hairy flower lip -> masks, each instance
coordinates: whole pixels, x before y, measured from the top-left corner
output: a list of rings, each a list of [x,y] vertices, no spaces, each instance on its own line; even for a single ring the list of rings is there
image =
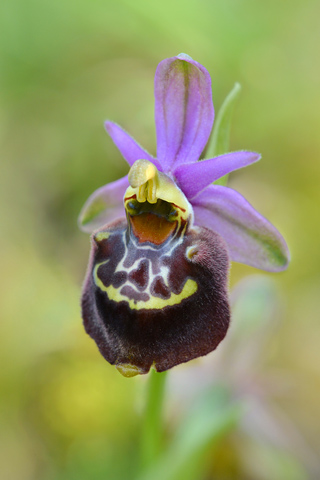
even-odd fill
[[[230,316],[228,301],[227,284],[229,260],[225,244],[220,236],[205,228],[192,228],[172,246],[156,248],[142,245],[137,249],[125,235],[128,226],[125,220],[118,220],[96,232],[82,295],[82,314],[86,331],[96,342],[102,355],[124,375],[147,374],[151,366],[160,372],[208,353],[215,349],[225,336],[228,328]],[[132,289],[133,283],[138,282],[139,289]],[[150,276],[144,278],[148,271]]]

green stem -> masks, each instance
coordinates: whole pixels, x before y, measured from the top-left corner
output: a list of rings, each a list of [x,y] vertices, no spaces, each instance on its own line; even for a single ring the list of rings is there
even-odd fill
[[[144,469],[151,465],[159,453],[160,452],[163,438],[162,425],[162,414],[164,395],[165,383],[167,375],[167,372],[159,373],[152,369],[149,375],[149,380],[146,399],[145,412],[142,426],[141,441],[141,467]]]

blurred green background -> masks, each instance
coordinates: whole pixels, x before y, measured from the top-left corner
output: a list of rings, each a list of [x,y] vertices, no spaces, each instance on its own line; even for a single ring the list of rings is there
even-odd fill
[[[81,325],[79,298],[89,250],[89,238],[77,229],[77,215],[87,197],[99,186],[123,176],[129,169],[103,129],[103,121],[108,118],[119,123],[155,155],[155,132],[153,116],[153,76],[159,61],[184,51],[205,66],[212,76],[216,112],[236,80],[243,86],[233,123],[231,149],[250,149],[263,153],[260,163],[231,175],[230,183],[279,228],[290,245],[293,260],[287,272],[262,277],[277,293],[259,307],[263,317],[270,302],[276,302],[277,316],[269,312],[268,344],[238,372],[237,366],[257,334],[236,333],[236,314],[231,335],[220,348],[229,362],[227,377],[218,352],[206,359],[195,377],[192,372],[201,367],[201,361],[174,369],[169,383],[166,412],[166,436],[169,440],[180,414],[179,400],[192,399],[191,391],[198,388],[199,375],[207,385],[218,376],[238,397],[244,391],[250,414],[254,400],[263,398],[285,420],[279,430],[261,440],[254,418],[226,435],[218,444],[209,446],[200,479],[291,479],[320,478],[316,457],[319,450],[320,296],[319,210],[320,200],[320,95],[319,30],[320,4],[317,0],[268,1],[238,0],[165,0],[161,2],[142,0],[103,0],[83,1],[15,0],[0,2],[1,169],[0,173],[1,305],[0,436],[1,478],[7,480],[92,480],[132,478],[138,462],[138,447],[145,378],[125,379],[102,359]],[[232,288],[244,277],[258,273],[250,267],[234,264],[230,275]],[[253,361],[257,372],[248,388],[248,379]],[[260,329],[258,313],[255,329]],[[264,418],[267,428],[272,424]]]

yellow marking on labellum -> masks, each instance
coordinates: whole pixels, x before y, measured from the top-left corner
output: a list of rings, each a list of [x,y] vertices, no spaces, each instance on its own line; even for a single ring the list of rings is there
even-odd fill
[[[115,366],[118,371],[125,377],[132,377],[143,373],[141,369],[135,365],[122,363],[123,364],[116,364]]]
[[[125,301],[132,310],[140,310],[144,309],[149,310],[155,309],[157,310],[169,306],[177,305],[187,298],[194,294],[198,288],[197,282],[189,278],[184,285],[182,291],[178,294],[171,293],[170,297],[166,299],[161,298],[150,295],[150,299],[146,301],[129,299],[128,297],[120,293],[122,286],[120,288],[116,288],[111,285],[107,288],[98,276],[98,268],[106,262],[103,262],[96,265],[93,273],[94,281],[98,288],[106,293],[109,299],[118,302]]]
[[[95,235],[94,236],[94,240],[98,242],[100,242],[104,240],[109,238],[110,236],[110,232],[99,232]]]

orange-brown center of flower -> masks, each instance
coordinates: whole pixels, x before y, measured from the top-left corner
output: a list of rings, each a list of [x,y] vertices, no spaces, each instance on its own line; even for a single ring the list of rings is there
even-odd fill
[[[166,218],[157,216],[152,213],[145,213],[140,215],[130,217],[131,224],[134,235],[138,238],[140,243],[146,242],[150,242],[154,244],[159,245],[165,242],[171,235],[174,231],[176,226],[176,222],[169,222]]]

